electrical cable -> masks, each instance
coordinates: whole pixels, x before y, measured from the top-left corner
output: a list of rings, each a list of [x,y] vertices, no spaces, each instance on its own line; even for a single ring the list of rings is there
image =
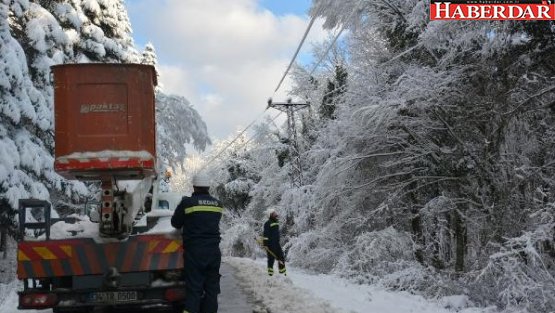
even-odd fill
[[[357,6],[355,6],[355,8],[351,13],[347,19],[343,22],[340,30],[336,35],[331,43],[325,52],[326,53],[323,53],[318,61],[313,67],[309,74],[309,76],[313,76],[312,75],[319,65],[327,55],[331,49],[335,44],[338,38],[340,37],[344,30],[346,25],[352,18],[357,10]]]
[[[222,149],[213,157],[201,167],[200,171],[201,171],[214,161],[221,155],[247,131],[252,125],[262,116],[260,115],[250,124],[242,131],[228,144]],[[252,137],[239,146],[239,148],[243,147],[244,146],[254,139],[254,137]],[[273,122],[278,117],[283,113],[279,112],[271,121]],[[263,115],[266,111],[266,110],[261,114]]]
[[[332,42],[325,52],[326,53],[323,53],[318,61],[313,67],[309,74],[309,76],[313,76],[312,75],[319,65],[328,54],[331,49],[335,44],[337,40],[340,36],[342,33],[344,29],[344,25],[343,25],[340,30],[334,38]]]
[[[310,21],[300,42],[295,53],[290,62],[287,68],[279,82],[274,92],[274,95],[278,91],[285,78],[290,70],[308,35],[316,18],[317,14],[315,14]],[[205,163],[201,169],[202,170],[216,159],[245,133],[262,115],[264,115],[268,107],[258,116],[246,127],[227,145],[222,149],[213,157],[209,161]],[[276,119],[282,112],[277,114],[272,121]],[[245,143],[245,144],[249,142],[252,138]]]
[[[205,163],[201,169],[202,170],[203,169],[212,162],[216,159],[236,141],[256,122],[260,117],[264,115],[268,108],[268,107],[259,115],[246,127],[227,145],[222,149],[220,151],[216,156],[212,157],[209,161]]]
[[[267,109],[265,111],[254,120],[245,128],[229,143],[207,162],[202,166],[201,170],[205,168],[208,165],[215,160],[243,135],[266,111]],[[239,146],[239,148],[249,143],[255,137],[252,137],[244,143]],[[283,113],[279,112],[271,121],[273,122],[278,117]]]
[[[296,51],[286,70],[283,75],[276,88],[274,92],[274,93],[278,91],[282,83],[287,75],[293,64],[299,52],[303,45],[312,26],[313,25],[317,15],[315,14],[312,18],[306,29],[302,39],[298,46]]]

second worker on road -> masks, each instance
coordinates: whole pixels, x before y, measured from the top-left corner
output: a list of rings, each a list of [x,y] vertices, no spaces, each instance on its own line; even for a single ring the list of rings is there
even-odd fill
[[[282,248],[280,244],[280,237],[278,215],[274,208],[267,211],[268,219],[264,225],[263,241],[263,245],[267,253],[268,275],[272,276],[274,273],[274,262],[277,261],[279,273],[286,275],[285,261],[284,254]]]

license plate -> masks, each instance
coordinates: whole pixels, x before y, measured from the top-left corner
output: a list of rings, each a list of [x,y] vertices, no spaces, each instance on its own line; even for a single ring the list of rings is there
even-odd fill
[[[130,302],[138,300],[137,291],[120,291],[118,292],[94,292],[89,295],[89,302],[100,303],[115,303]]]

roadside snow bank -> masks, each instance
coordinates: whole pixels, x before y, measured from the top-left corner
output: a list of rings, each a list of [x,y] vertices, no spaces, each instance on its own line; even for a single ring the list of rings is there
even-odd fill
[[[423,297],[404,292],[389,291],[381,287],[373,285],[360,285],[332,275],[316,274],[310,274],[302,270],[288,266],[287,271],[289,276],[285,277],[277,274],[272,277],[267,276],[265,260],[255,260],[240,258],[230,258],[225,261],[237,269],[236,274],[244,289],[253,296],[256,301],[266,307],[269,312],[314,313],[332,312],[367,313],[371,312],[384,313],[492,313],[497,311],[493,308],[467,308],[470,304],[465,296],[455,296],[442,298],[437,301],[427,300]]]
[[[261,313],[273,312],[288,313],[337,313],[346,312],[333,307],[326,301],[315,297],[309,292],[296,286],[289,278],[277,274],[272,277],[268,276],[264,265],[249,259],[237,258],[226,258],[225,262],[237,269],[235,273],[240,285],[247,293],[253,297],[255,303],[265,308],[256,308],[254,312]]]

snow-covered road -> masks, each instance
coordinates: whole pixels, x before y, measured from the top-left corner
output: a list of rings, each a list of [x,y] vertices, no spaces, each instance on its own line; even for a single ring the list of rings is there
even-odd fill
[[[225,258],[222,268],[222,294],[220,298],[220,305],[222,313],[331,313],[490,313],[494,313],[495,309],[488,309],[468,308],[468,302],[464,296],[451,297],[432,301],[404,292],[389,291],[377,286],[359,285],[331,275],[314,274],[292,267],[288,267],[288,276],[276,275],[270,278],[266,273],[265,259],[254,260],[242,258]],[[17,281],[9,284],[0,284],[0,313],[17,313],[17,298],[16,290],[21,286]],[[51,309],[42,311],[21,311],[31,313],[50,313]]]
[[[243,289],[237,287],[238,284],[234,274],[235,270],[229,264],[223,263],[220,271],[222,275],[221,284],[222,292],[220,296],[220,313],[252,313],[253,309],[251,301],[247,300],[247,295],[241,290]],[[21,284],[17,281],[13,281],[11,284],[0,284],[0,313],[13,313],[17,312],[38,313],[52,313],[51,309],[39,311],[34,310],[24,311],[20,311],[16,309],[18,305],[18,299],[16,291],[20,288]]]
[[[427,300],[420,296],[413,295],[407,292],[399,292],[389,291],[377,286],[361,285],[330,275],[314,274],[292,267],[288,267],[288,276],[284,277],[279,275],[270,277],[266,274],[265,260],[255,260],[240,258],[229,258],[225,261],[237,269],[236,274],[241,286],[254,300],[257,306],[261,308],[258,312],[303,313],[421,313],[492,313],[496,311],[492,308],[488,309],[468,308],[469,303],[464,296],[454,296],[433,301]]]

